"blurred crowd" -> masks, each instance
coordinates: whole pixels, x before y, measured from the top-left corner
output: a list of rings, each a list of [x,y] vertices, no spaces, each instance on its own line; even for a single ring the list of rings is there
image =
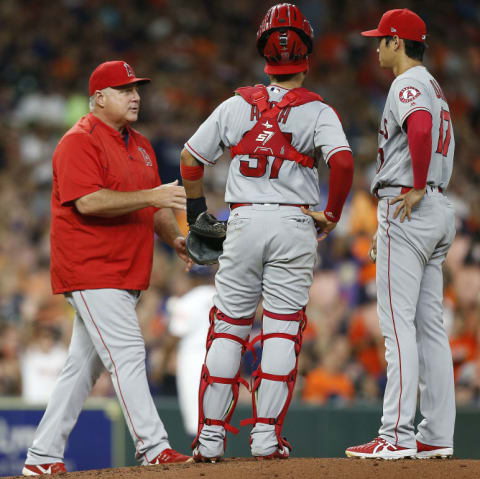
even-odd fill
[[[151,140],[157,154],[161,177],[165,183],[179,177],[179,155],[184,143],[217,104],[230,96],[236,87],[268,81],[255,47],[256,28],[273,1],[251,0],[228,2],[217,0],[88,0],[4,0],[0,2],[0,206],[0,396],[22,396],[29,401],[45,401],[66,356],[74,314],[62,296],[52,296],[49,277],[49,231],[52,153],[60,137],[88,108],[87,88],[90,72],[102,61],[120,58],[130,62],[138,75],[152,77],[152,83],[142,88],[141,118],[136,127]],[[361,37],[359,31],[376,27],[383,11],[399,5],[379,0],[306,0],[296,2],[311,22],[315,32],[314,50],[306,87],[322,95],[339,112],[355,158],[355,183],[338,227],[319,245],[317,266],[307,311],[309,323],[305,333],[296,398],[317,404],[380,400],[385,386],[384,347],[376,313],[375,266],[368,261],[367,252],[376,227],[376,203],[368,191],[375,167],[378,124],[392,76],[378,67],[375,41]],[[480,405],[480,88],[480,5],[474,0],[405,0],[402,6],[412,8],[424,18],[429,30],[426,64],[442,86],[451,107],[456,143],[454,174],[447,192],[454,204],[457,216],[457,236],[445,264],[445,322],[453,353],[458,404]],[[150,289],[143,293],[138,311],[146,341],[152,390],[157,394],[175,394],[175,354],[164,355],[169,320],[168,299],[184,296],[195,284],[169,249],[157,244]],[[229,214],[222,197],[229,163],[227,156],[206,173],[208,208],[224,220]],[[114,395],[108,376],[103,374],[92,394]],[[329,169],[320,165],[322,199],[318,208],[325,206]],[[247,354],[243,374],[247,378],[253,367],[253,357]],[[185,218],[179,213],[178,221],[185,229]]]

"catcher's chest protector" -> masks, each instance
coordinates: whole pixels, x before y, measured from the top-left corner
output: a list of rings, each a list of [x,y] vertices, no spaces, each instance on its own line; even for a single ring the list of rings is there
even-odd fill
[[[279,103],[273,104],[269,102],[269,96],[265,85],[255,85],[257,86],[237,88],[236,92],[250,104],[256,106],[261,116],[252,129],[246,133],[238,144],[230,148],[231,157],[238,155],[261,156],[272,156],[286,160],[294,161],[304,167],[313,168],[315,159],[296,150],[280,129],[278,122],[278,118],[283,109],[299,106],[314,101],[323,101],[322,97],[303,88],[296,88],[287,92]]]

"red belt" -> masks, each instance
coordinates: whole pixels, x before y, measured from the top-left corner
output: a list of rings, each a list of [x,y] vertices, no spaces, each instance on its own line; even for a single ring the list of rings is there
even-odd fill
[[[239,207],[246,206],[251,206],[254,204],[252,203],[233,203],[231,204],[230,205],[230,209],[232,210]],[[301,204],[278,204],[279,206],[283,206],[300,207],[298,208],[303,207],[307,209],[309,208],[309,205]],[[263,203],[268,205],[270,203]],[[275,204],[277,203],[272,203]]]

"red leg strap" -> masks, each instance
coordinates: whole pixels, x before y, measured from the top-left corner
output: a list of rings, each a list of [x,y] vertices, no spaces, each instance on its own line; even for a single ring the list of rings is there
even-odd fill
[[[261,341],[263,342],[266,339],[277,337],[285,339],[289,339],[297,343],[301,341],[301,337],[306,325],[306,316],[303,308],[302,310],[295,312],[297,313],[283,314],[275,313],[265,310],[264,310],[263,314],[268,317],[278,320],[291,321],[295,321],[300,322],[299,329],[296,335],[292,335],[284,333],[272,333],[264,335],[262,329],[262,333],[251,340],[247,348],[250,349],[256,342]]]
[[[294,341],[296,341],[297,337],[297,335],[293,335],[284,333],[271,333],[262,335],[262,340],[264,340],[276,337],[280,338],[287,339]]]
[[[244,385],[250,392],[250,387],[247,381],[243,378],[238,375],[239,376],[237,376],[233,378],[228,378],[209,376],[207,381],[208,385],[213,384],[211,383],[229,384],[233,385],[237,384],[241,384]]]
[[[267,373],[265,373],[262,371],[260,371],[260,374],[256,375],[258,377],[262,379],[267,379],[267,380],[283,382],[288,382],[296,379],[293,375],[292,377],[292,372],[287,375],[275,375]]]
[[[295,367],[286,375],[276,375],[263,372],[260,365],[252,375],[252,379],[253,383],[251,388],[252,394],[253,417],[241,421],[239,425],[243,426],[251,424],[261,423],[275,426],[275,433],[280,447],[286,446],[292,451],[292,446],[281,436],[281,432],[286,414],[291,401],[296,380],[298,364],[298,358],[301,348],[303,336],[303,332],[306,326],[307,320],[305,313],[305,308],[295,313],[289,314],[280,314],[264,310],[264,315],[273,319],[288,321],[296,321],[300,322],[297,334],[293,335],[284,333],[275,333],[263,334],[263,328],[261,334],[254,338],[250,343],[251,348],[257,341],[262,341],[262,345],[265,340],[276,337],[294,341],[296,358]],[[287,384],[288,391],[284,406],[276,418],[257,417],[256,394],[262,379],[283,382]]]
[[[250,418],[246,419],[240,421],[240,426],[245,426],[251,424],[262,423],[272,425],[276,425],[277,423],[277,419],[275,418],[263,418],[258,417],[254,418]]]
[[[197,435],[192,444],[192,450],[196,447],[201,432],[204,425],[216,425],[221,426],[226,430],[238,435],[239,430],[230,424],[238,399],[239,391],[239,385],[241,384],[250,389],[246,380],[240,377],[240,371],[238,371],[234,378],[228,378],[211,376],[206,365],[206,359],[209,350],[214,340],[219,338],[234,340],[242,345],[242,356],[249,345],[249,336],[245,340],[234,335],[225,333],[216,333],[214,329],[215,325],[215,318],[236,325],[247,325],[252,324],[254,317],[237,319],[228,317],[215,307],[212,307],[209,314],[210,326],[207,336],[207,351],[201,374],[199,393],[199,423]],[[203,404],[203,400],[207,387],[214,383],[227,384],[232,386],[232,402],[227,414],[223,420],[219,419],[206,418],[204,413]],[[226,443],[226,436],[224,442]]]
[[[255,315],[252,316],[247,318],[233,318],[228,316],[219,310],[215,307],[211,309],[213,309],[213,313],[216,317],[218,319],[234,325],[249,325],[253,324],[255,317]],[[212,310],[211,311],[210,315],[211,313],[212,315]]]
[[[209,376],[207,381],[208,383],[208,385],[215,383],[226,384],[232,384],[230,385],[237,383],[237,378],[225,378],[221,377]]]
[[[254,357],[254,364],[257,359],[256,352],[254,346],[257,342],[261,341],[263,346],[263,341],[270,338],[277,337],[294,341],[298,340],[296,335],[291,335],[284,333],[271,333],[266,335],[260,334],[247,343],[246,348],[247,350],[251,351]]]
[[[206,364],[204,364],[202,370],[199,394],[199,426],[197,435],[192,444],[192,450],[196,447],[203,425],[216,425],[224,427],[228,431],[238,435],[239,429],[231,425],[230,421],[236,406],[238,399],[238,394],[239,384],[243,385],[249,389],[249,386],[245,379],[241,378],[239,371],[234,378],[227,378],[212,376],[210,375]],[[216,419],[206,418],[203,409],[203,398],[207,387],[213,383],[228,384],[232,386],[233,399],[232,404],[227,415],[224,420]]]
[[[229,339],[240,343],[243,347],[243,348],[247,348],[249,344],[249,337],[248,337],[244,340],[240,338],[237,336],[226,333],[217,333],[213,332],[209,335],[209,339],[215,339],[220,338]]]
[[[249,336],[244,340],[234,335],[231,335],[227,333],[215,333],[214,326],[215,318],[226,322],[230,324],[239,325],[249,325],[253,323],[255,317],[235,319],[228,316],[223,313],[214,306],[211,309],[209,315],[210,327],[207,336],[207,353],[211,346],[213,340],[217,338],[221,338],[233,340],[238,342],[243,346],[242,353],[244,353],[245,349],[249,348]]]
[[[214,330],[214,325],[215,317],[230,324],[243,326],[244,325],[251,325],[256,317],[235,319],[228,316],[223,313],[215,307],[212,307],[210,314],[210,327],[207,338],[207,349],[209,349],[214,339],[219,338],[229,339],[238,342],[242,345],[242,356],[246,349],[252,351],[255,363],[257,359],[255,350],[251,345],[249,341],[249,336],[244,340],[237,336],[226,333],[216,333]]]
[[[239,433],[239,429],[233,426],[225,421],[212,419],[204,419],[202,424],[209,425],[216,425],[224,427],[226,430],[232,432],[233,434],[237,434]]]
[[[286,314],[274,313],[264,309],[263,313],[264,315],[273,319],[288,321],[300,321],[302,320],[304,315],[303,313],[303,309],[294,313]]]

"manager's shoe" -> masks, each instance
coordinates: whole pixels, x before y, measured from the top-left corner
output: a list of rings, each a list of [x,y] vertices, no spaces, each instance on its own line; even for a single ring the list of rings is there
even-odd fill
[[[193,461],[193,457],[182,454],[171,448],[165,449],[159,454],[151,461],[150,460],[148,465],[155,465],[173,463],[188,463]]]
[[[416,456],[417,450],[413,448],[407,448],[392,444],[379,436],[368,443],[356,446],[353,446],[346,449],[345,454],[349,457],[369,458],[390,460],[408,458]]]
[[[453,456],[453,447],[435,446],[424,444],[417,440],[417,453],[415,457],[419,459],[440,458],[449,458]]]
[[[55,463],[50,463],[38,465],[33,465],[25,464],[22,472],[23,476],[37,476],[45,474],[47,475],[65,473],[67,472],[64,463],[60,462]]]

